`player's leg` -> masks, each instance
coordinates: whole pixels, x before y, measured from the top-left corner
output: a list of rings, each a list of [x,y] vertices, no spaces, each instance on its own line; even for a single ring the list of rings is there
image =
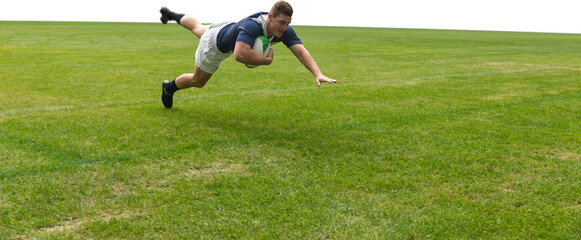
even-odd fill
[[[176,86],[180,89],[184,89],[194,87],[200,88],[204,87],[207,82],[208,82],[212,75],[212,74],[206,72],[202,70],[197,66],[196,65],[194,74],[184,74],[176,78]]]
[[[193,87],[203,88],[209,80],[218,69],[222,61],[231,56],[231,52],[225,53],[220,52],[216,45],[216,36],[220,28],[212,28],[205,34],[202,37],[197,48],[195,58],[195,68],[194,73],[183,74],[171,82],[167,80],[163,82],[162,97],[163,105],[167,108],[171,108],[173,103],[173,95],[177,90]]]
[[[199,38],[201,38],[208,28],[207,26],[202,25],[200,21],[193,17],[188,15],[186,15],[180,20],[180,25],[189,30],[195,35]]]
[[[194,74],[183,74],[172,81],[164,81],[162,87],[162,101],[163,105],[167,108],[172,108],[173,102],[173,96],[176,91],[193,87],[202,88],[208,82],[212,75],[202,70],[196,65]]]
[[[160,19],[162,23],[167,24],[167,22],[171,20],[175,21],[182,26],[190,31],[199,38],[203,37],[202,36],[209,27],[202,25],[200,21],[193,17],[185,14],[176,13],[171,11],[166,7],[162,7],[160,11],[161,15],[161,19]]]

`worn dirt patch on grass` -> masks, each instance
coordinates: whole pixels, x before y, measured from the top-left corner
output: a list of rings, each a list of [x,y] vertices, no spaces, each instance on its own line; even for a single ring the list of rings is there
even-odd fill
[[[216,176],[223,175],[240,174],[245,175],[249,175],[245,171],[247,167],[246,165],[238,163],[228,163],[220,161],[217,161],[207,166],[195,166],[190,169],[187,174],[189,176],[205,178],[212,178]]]

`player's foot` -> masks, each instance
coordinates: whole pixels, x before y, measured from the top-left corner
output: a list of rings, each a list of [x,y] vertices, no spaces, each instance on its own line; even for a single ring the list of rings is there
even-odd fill
[[[169,20],[167,15],[171,12],[170,11],[167,7],[162,7],[160,10],[161,15],[162,15],[160,19],[163,24],[167,24],[167,23]]]
[[[169,80],[165,80],[162,85],[162,102],[165,107],[169,109],[172,108],[173,102],[173,94],[168,94],[165,89],[166,89],[166,87],[170,82]]]

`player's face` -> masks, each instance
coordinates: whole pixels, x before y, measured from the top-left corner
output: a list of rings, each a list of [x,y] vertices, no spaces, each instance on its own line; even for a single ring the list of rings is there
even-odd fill
[[[269,25],[267,31],[270,36],[275,35],[275,36],[280,38],[286,30],[291,22],[293,18],[284,14],[280,14],[275,18],[270,14],[268,15]]]

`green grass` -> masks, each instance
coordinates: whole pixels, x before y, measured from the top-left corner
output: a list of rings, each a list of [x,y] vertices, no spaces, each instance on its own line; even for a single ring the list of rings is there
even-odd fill
[[[192,71],[197,38],[175,24],[28,22],[0,22],[0,239],[94,239],[105,238],[130,239],[437,239],[456,238],[581,239],[581,35],[530,33],[318,27],[294,27],[325,74],[340,81],[317,88],[313,77],[282,44],[274,46],[275,60],[271,66],[249,69],[229,58],[205,87],[177,92],[172,110],[163,109],[160,98],[161,81]]]

